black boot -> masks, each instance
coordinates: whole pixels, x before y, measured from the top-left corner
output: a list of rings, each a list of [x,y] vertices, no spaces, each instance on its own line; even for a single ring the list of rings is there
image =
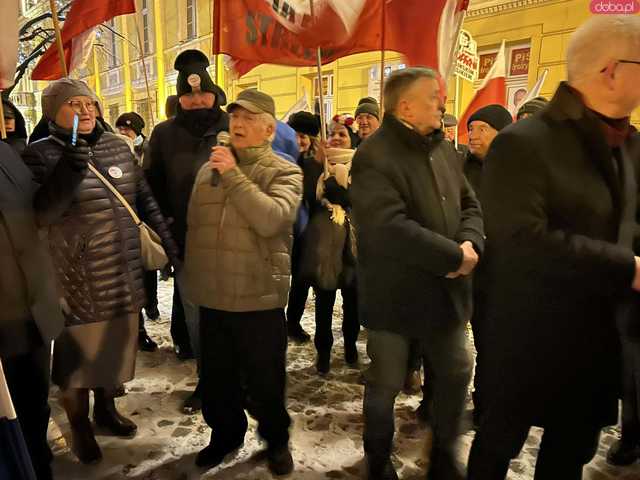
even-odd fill
[[[158,346],[149,336],[144,325],[144,318],[141,312],[139,315],[139,327],[138,340],[139,350],[149,352],[153,352],[157,350]]]
[[[390,459],[375,459],[370,456],[366,456],[367,470],[367,480],[398,480],[398,476]]]
[[[288,446],[274,449],[270,449],[267,451],[268,467],[270,471],[273,475],[280,476],[288,475],[292,473],[294,468],[294,464],[292,456]]]
[[[200,380],[199,380],[195,390],[184,402],[182,408],[183,413],[191,415],[196,413],[202,409],[202,397],[201,393]]]
[[[89,394],[87,389],[67,389],[61,393],[61,400],[70,423],[72,439],[71,449],[82,464],[94,464],[99,462],[102,458],[102,453],[96,441],[92,427],[88,417],[89,409]]]
[[[149,307],[145,307],[145,311],[147,318],[154,321],[159,319],[160,315],[157,305],[156,305]]]
[[[432,448],[429,470],[427,476],[427,480],[465,480],[467,477],[466,473],[458,463],[453,454],[449,452],[442,451],[436,448]]]
[[[318,352],[318,355],[316,364],[316,368],[319,375],[323,376],[327,375],[330,371],[330,353]]]
[[[245,438],[243,438],[233,442],[221,442],[211,443],[197,454],[195,461],[196,466],[209,469],[213,468],[221,464],[227,456],[237,452],[242,446]]]
[[[640,445],[626,442],[623,437],[612,444],[607,453],[606,459],[609,464],[616,466],[629,466],[636,462],[640,457]]]
[[[357,366],[358,362],[358,353],[357,348],[355,344],[345,344],[345,349],[344,351],[346,364],[352,367]]]
[[[94,418],[96,425],[107,430],[118,437],[129,438],[133,438],[137,432],[137,425],[129,419],[124,417],[117,411],[112,391],[102,388],[98,388],[94,390]]]
[[[303,344],[309,342],[311,337],[302,327],[299,323],[287,322],[287,331],[288,337],[298,343]]]

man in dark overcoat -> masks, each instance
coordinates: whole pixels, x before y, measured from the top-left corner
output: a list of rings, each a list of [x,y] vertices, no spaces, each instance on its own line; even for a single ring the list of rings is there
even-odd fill
[[[33,198],[36,187],[30,171],[9,145],[0,142],[0,303],[0,356],[7,382],[36,475],[38,480],[49,480],[53,478],[51,467],[53,456],[47,442],[47,432],[50,415],[48,402],[51,350],[51,342],[61,331],[64,326],[64,320],[58,300],[54,270],[46,241],[40,238],[36,225],[33,207]],[[11,449],[6,445],[2,445],[2,449]]]
[[[484,244],[482,216],[478,202],[460,167],[454,145],[445,140],[441,127],[440,88],[435,71],[423,68],[410,68],[393,73],[385,86],[385,115],[382,126],[361,145],[352,162],[352,200],[357,240],[360,319],[368,331],[367,351],[372,362],[367,374],[364,404],[364,443],[369,480],[392,480],[398,478],[390,460],[394,431],[394,402],[405,381],[411,343],[416,344],[425,366],[433,395],[434,440],[429,475],[430,480],[462,480],[465,476],[455,461],[455,450],[472,364],[465,334],[465,323],[470,318],[471,296],[470,274],[474,268]]]
[[[485,349],[482,368],[483,416],[470,453],[469,480],[504,480],[511,459],[518,455],[532,425],[545,429],[536,464],[535,480],[580,480],[584,465],[594,458],[601,428],[617,422],[620,360],[620,343],[615,317],[624,299],[640,287],[640,259],[632,252],[637,190],[629,149],[633,140],[629,117],[640,102],[640,18],[619,16],[592,17],[572,35],[567,52],[568,81],[560,85],[548,107],[539,114],[504,129],[494,141],[485,161],[482,196],[488,242],[483,269],[486,275],[486,338],[492,347]],[[601,40],[606,37],[617,39],[613,45]]]

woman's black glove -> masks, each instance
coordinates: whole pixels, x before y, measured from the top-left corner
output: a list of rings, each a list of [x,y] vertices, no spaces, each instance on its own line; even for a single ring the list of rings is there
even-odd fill
[[[74,170],[81,171],[86,169],[90,158],[90,154],[91,150],[88,143],[82,139],[77,139],[77,143],[75,147],[70,144],[66,144],[64,148],[64,156]]]

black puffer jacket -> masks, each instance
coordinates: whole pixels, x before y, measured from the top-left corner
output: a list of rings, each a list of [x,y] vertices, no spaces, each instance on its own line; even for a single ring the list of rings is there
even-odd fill
[[[126,315],[138,313],[145,300],[138,228],[127,211],[100,180],[87,168],[86,163],[89,159],[133,206],[142,209],[141,214],[161,237],[166,251],[176,265],[177,250],[151,191],[127,144],[115,135],[106,132],[99,126],[87,137],[81,136],[78,147],[65,146],[68,142],[68,133],[51,124],[51,136],[29,145],[23,157],[40,187],[35,196],[35,206],[38,224],[49,228],[49,244],[62,294],[67,304],[67,323],[72,325],[119,319]]]

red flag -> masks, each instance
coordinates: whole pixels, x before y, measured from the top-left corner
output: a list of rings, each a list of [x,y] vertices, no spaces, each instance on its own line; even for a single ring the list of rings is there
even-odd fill
[[[411,66],[421,65],[430,67],[440,72],[444,80],[449,77],[454,64],[455,54],[459,33],[468,6],[469,0],[431,0],[427,3],[423,0],[382,0],[386,5],[386,23],[385,41],[382,49],[395,51],[403,54],[406,58],[407,64]],[[379,44],[376,49],[381,49]]]
[[[430,0],[428,7],[423,0],[353,0],[349,2],[338,0],[316,0],[312,18],[308,0],[214,0],[214,53],[231,55],[237,74],[243,75],[259,64],[266,63],[295,66],[312,66],[316,64],[316,47],[321,47],[323,63],[329,63],[346,55],[384,49],[397,51],[405,55],[409,65],[428,65],[446,74],[450,67],[458,32],[468,0]]]
[[[83,57],[91,46],[94,27],[117,16],[135,12],[135,0],[74,0],[61,31],[66,63],[69,73],[82,62]],[[64,74],[61,68],[57,46],[55,41],[48,49],[37,64],[32,74],[32,80],[53,80],[62,78]]]
[[[468,140],[467,120],[479,109],[492,104],[499,104],[506,107],[506,65],[505,44],[504,40],[493,64],[471,102],[465,111],[458,124],[458,141],[462,144],[467,144]]]

